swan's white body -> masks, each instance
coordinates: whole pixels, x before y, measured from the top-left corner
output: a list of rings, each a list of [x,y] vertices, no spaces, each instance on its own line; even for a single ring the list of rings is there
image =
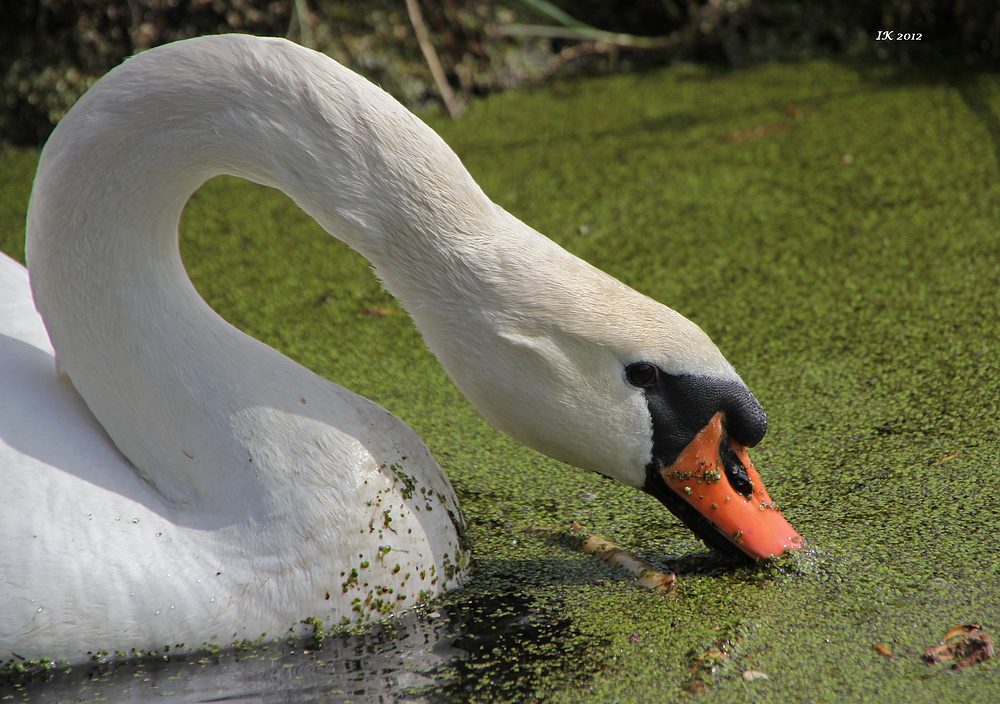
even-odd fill
[[[274,352],[268,378],[299,378],[282,409],[280,393],[231,417],[231,434],[244,433],[248,474],[255,459],[270,475],[254,478],[264,486],[255,493],[240,487],[241,473],[219,476],[221,494],[210,503],[194,493],[171,500],[147,481],[116,448],[69,382],[56,375],[52,347],[30,297],[26,269],[0,254],[0,474],[3,484],[0,500],[0,637],[4,656],[81,660],[98,650],[152,650],[282,636],[306,618],[317,617],[328,624],[372,618],[416,603],[421,592],[432,593],[456,584],[468,560],[453,523],[461,520],[452,490],[432,457],[409,427],[371,402],[315,377]],[[197,445],[177,446],[184,460],[194,464]],[[232,501],[222,499],[226,480],[232,481]]]
[[[425,447],[405,424],[366,400],[326,381],[225,323],[201,300],[185,274],[177,249],[177,222],[187,198],[207,179],[224,172],[282,189],[325,228],[369,258],[388,290],[402,302],[457,385],[485,416],[517,438],[559,459],[641,486],[651,450],[649,413],[639,393],[623,381],[622,363],[648,358],[666,372],[739,378],[698,327],[574,257],[491,203],[440,138],[378,89],[325,57],[283,41],[229,36],[185,41],[130,58],[83,97],[54,133],[42,156],[29,210],[27,254],[34,298],[66,379],[57,379],[46,334],[32,307],[23,270],[8,260],[0,267],[0,473],[0,656],[82,659],[94,649],[146,649],[279,636],[304,618],[355,622],[414,604],[421,595],[456,585],[466,564],[459,510],[449,483]]]

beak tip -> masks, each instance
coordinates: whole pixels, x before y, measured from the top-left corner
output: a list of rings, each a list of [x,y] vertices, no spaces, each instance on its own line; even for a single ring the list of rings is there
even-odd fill
[[[744,447],[730,440],[724,432],[721,413],[713,417],[669,467],[660,468],[660,480],[682,501],[689,505],[711,528],[750,558],[757,560],[773,558],[801,547],[804,540],[787,521],[770,498]],[[732,479],[730,469],[722,457],[721,448],[731,448],[732,462],[742,473],[742,483]]]
[[[779,513],[775,512],[773,520],[760,524],[746,531],[738,531],[733,534],[733,543],[746,554],[756,560],[762,560],[779,557],[789,551],[800,549],[803,544],[804,540]]]

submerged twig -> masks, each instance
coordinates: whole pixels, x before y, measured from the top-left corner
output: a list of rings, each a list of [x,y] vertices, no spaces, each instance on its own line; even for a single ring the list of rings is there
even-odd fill
[[[651,564],[641,560],[631,553],[617,545],[599,536],[587,533],[578,521],[572,521],[569,531],[548,527],[532,527],[525,530],[529,533],[564,539],[564,541],[581,550],[599,557],[610,564],[624,569],[633,575],[640,586],[655,591],[671,593],[676,589],[676,576],[672,573],[665,573],[658,570]]]

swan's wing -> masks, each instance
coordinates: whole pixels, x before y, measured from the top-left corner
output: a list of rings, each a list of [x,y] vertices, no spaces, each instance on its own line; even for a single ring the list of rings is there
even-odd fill
[[[67,380],[58,378],[53,352],[44,325],[34,306],[25,268],[0,253],[0,540],[16,548],[0,552],[0,642],[30,647],[35,633],[51,631],[50,621],[64,604],[85,598],[82,585],[92,584],[95,555],[101,554],[117,563],[129,564],[121,553],[123,531],[136,531],[141,526],[133,519],[161,519],[153,509],[156,496],[136,475]],[[47,646],[61,652],[64,644],[55,642],[50,632],[45,636]],[[72,640],[74,624],[60,623],[68,641]],[[65,584],[81,584],[79,593],[70,593]],[[155,521],[146,521],[141,527],[150,529]]]

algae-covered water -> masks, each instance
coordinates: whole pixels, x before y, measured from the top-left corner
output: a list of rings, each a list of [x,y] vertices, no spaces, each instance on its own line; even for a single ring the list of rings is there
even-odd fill
[[[397,305],[379,287],[362,259],[325,234],[281,194],[231,179],[215,179],[195,195],[185,214],[182,249],[191,276],[208,301],[229,320],[304,364],[391,409],[425,439],[453,481],[472,529],[476,559],[474,576],[463,589],[384,628],[287,646],[57,673],[50,680],[0,688],[13,701],[142,701],[169,694],[179,701],[649,702],[682,699],[709,702],[1000,702],[1000,659],[955,671],[920,659],[954,625],[974,623],[1000,637],[1000,77],[985,75],[952,76],[811,62],[724,73],[689,67],[609,78],[569,80],[476,102],[459,122],[430,119],[495,201],[575,253],[696,321],[712,336],[768,411],[771,432],[751,456],[788,519],[810,542],[811,550],[785,569],[731,568],[719,563],[655,500],[524,449],[484,423],[454,388]],[[566,525],[573,519],[680,577],[676,595],[645,591],[604,563],[521,532],[526,525]],[[0,247],[19,257],[27,197],[37,152],[0,151]],[[768,675],[749,682],[748,669]]]

